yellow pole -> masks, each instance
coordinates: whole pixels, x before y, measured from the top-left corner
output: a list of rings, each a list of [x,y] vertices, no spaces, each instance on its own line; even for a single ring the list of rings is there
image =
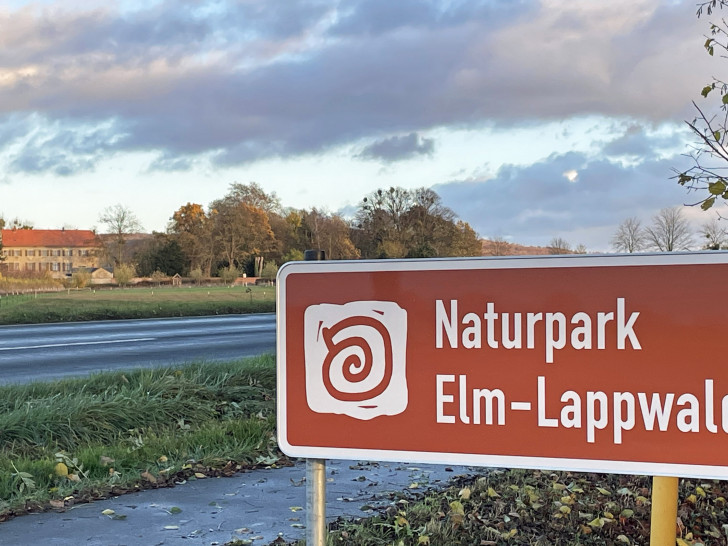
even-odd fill
[[[676,538],[678,495],[678,477],[653,476],[651,516],[650,546],[675,546]]]

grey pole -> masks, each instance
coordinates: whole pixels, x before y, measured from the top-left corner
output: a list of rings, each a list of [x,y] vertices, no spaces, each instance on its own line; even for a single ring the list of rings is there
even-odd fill
[[[326,464],[324,459],[306,459],[306,510],[307,514],[306,521],[306,546],[326,546]],[[304,255],[304,261],[325,260],[325,252],[321,250],[305,250]]]

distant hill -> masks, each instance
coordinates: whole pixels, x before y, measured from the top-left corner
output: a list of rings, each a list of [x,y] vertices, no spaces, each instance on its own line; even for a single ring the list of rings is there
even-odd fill
[[[494,241],[486,239],[481,239],[483,256],[506,256],[529,255],[547,255],[552,254],[550,247],[528,246],[502,241]],[[573,253],[571,252],[563,252],[566,253]]]

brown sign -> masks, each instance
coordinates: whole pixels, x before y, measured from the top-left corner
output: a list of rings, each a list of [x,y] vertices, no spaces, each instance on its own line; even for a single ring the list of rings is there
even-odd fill
[[[726,478],[728,474],[728,342],[725,335],[726,305],[720,291],[728,274],[728,255],[719,253],[356,262],[295,262],[281,268],[278,279],[278,397],[279,445],[288,455],[304,457],[390,460]]]

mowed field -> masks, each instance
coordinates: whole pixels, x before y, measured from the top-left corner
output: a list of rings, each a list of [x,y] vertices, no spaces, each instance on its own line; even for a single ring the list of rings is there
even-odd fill
[[[275,287],[271,286],[239,286],[148,287],[138,288],[71,289],[58,292],[0,296],[0,324],[18,324],[112,319],[215,315],[225,314],[275,312]]]

